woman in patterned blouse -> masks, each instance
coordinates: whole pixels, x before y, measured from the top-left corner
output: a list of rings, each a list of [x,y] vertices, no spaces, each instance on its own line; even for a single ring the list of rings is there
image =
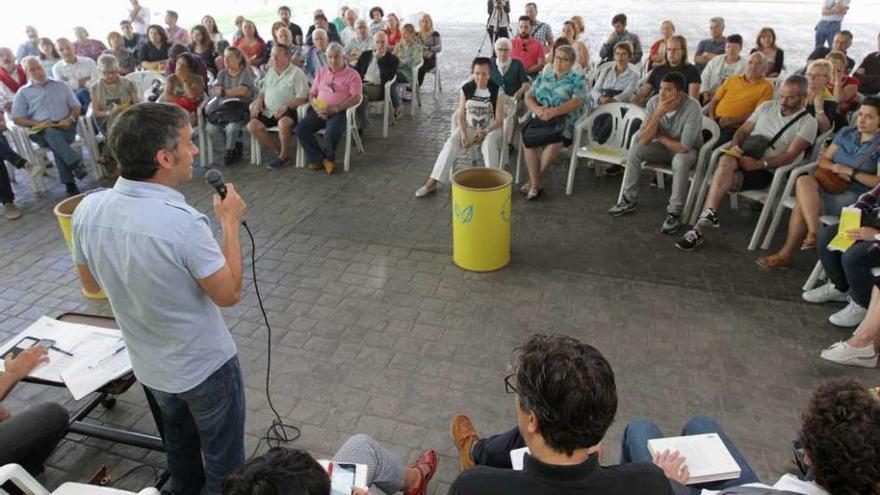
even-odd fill
[[[584,75],[571,70],[576,58],[574,50],[569,46],[559,46],[556,51],[553,64],[553,72],[543,73],[536,78],[532,86],[526,94],[525,104],[535,118],[547,121],[563,115],[566,122],[559,141],[542,147],[526,148],[524,152],[530,180],[520,189],[529,201],[535,198],[543,191],[540,180],[542,174],[558,156],[563,146],[569,146],[573,139],[574,127],[577,120],[583,113],[587,101],[587,83]]]

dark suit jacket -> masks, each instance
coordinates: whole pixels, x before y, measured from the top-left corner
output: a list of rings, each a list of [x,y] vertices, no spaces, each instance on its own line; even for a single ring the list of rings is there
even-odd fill
[[[389,81],[396,76],[399,65],[399,60],[390,50],[386,52],[385,56],[377,60],[380,73],[381,82],[383,86]],[[366,50],[360,56],[355,67],[363,79],[373,58],[373,50]]]

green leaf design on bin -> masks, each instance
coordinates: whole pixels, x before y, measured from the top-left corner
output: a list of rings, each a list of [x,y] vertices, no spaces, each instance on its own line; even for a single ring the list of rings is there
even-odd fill
[[[473,204],[469,205],[464,208],[460,208],[458,204],[454,204],[454,213],[460,224],[466,224],[471,222],[473,218],[474,208]]]
[[[499,213],[502,219],[506,222],[510,223],[510,212],[511,208],[510,197],[508,197],[505,201]]]

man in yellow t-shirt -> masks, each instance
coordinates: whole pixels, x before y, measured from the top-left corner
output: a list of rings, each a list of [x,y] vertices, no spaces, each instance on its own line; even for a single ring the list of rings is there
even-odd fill
[[[715,146],[720,146],[728,142],[740,126],[747,120],[758,105],[773,98],[773,85],[764,78],[765,58],[759,53],[753,53],[748,59],[745,74],[730,77],[723,83],[707,106],[708,116],[717,122],[721,129],[721,136]]]

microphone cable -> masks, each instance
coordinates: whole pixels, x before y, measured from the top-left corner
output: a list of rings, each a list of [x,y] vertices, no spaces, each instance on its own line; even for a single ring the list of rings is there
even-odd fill
[[[258,442],[248,459],[252,459],[257,453],[264,442],[271,448],[295,441],[302,435],[298,427],[285,423],[273,403],[270,390],[271,363],[272,353],[272,329],[262,299],[257,279],[256,266],[256,250],[255,239],[247,223],[243,220],[242,224],[251,242],[251,257],[252,273],[255,291],[260,309],[267,329],[267,361],[265,377],[265,392],[268,405],[275,417],[264,435]]]

